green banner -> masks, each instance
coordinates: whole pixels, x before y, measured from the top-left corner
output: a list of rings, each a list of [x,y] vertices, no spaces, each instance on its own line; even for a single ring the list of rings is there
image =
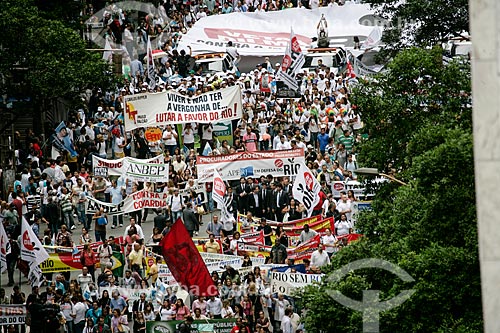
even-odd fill
[[[195,320],[192,325],[190,333],[230,333],[235,324],[236,319],[233,318],[229,319],[200,320]],[[183,321],[146,321],[146,333],[175,333],[178,326]]]
[[[232,121],[226,121],[224,122],[219,122],[214,124],[213,132],[221,144],[223,140],[227,140],[230,147],[231,146],[233,145]]]

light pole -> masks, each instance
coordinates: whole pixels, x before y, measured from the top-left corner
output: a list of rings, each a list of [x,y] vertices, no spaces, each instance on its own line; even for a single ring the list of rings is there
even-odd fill
[[[378,171],[378,169],[374,168],[359,168],[353,171],[356,175],[369,176],[380,176],[396,182],[400,184],[401,185],[407,186],[408,184],[390,175],[385,174]]]

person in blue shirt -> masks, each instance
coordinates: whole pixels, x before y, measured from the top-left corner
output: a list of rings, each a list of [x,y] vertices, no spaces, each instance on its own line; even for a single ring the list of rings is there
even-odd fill
[[[233,10],[232,6],[230,6],[228,2],[226,2],[223,7],[221,11],[223,15],[224,14],[227,14],[232,12]]]
[[[92,304],[92,308],[88,309],[86,313],[86,318],[91,318],[94,323],[94,325],[97,324],[99,316],[103,315],[102,314],[102,310],[99,306],[97,302],[93,302]]]
[[[322,130],[321,131],[317,138],[317,139],[319,143],[320,152],[323,154],[325,154],[325,149],[329,141],[329,136],[326,132],[326,130],[324,127],[320,129]]]
[[[124,298],[120,296],[118,290],[114,290],[112,293],[112,298],[110,302],[110,306],[111,310],[115,310],[115,309],[119,310],[121,315],[125,315],[127,310],[128,310],[128,305]]]

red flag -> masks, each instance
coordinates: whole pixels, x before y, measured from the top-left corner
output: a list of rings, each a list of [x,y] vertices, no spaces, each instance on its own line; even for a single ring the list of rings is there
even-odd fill
[[[178,219],[173,225],[168,234],[164,237],[160,243],[162,249],[162,253],[169,269],[177,282],[188,291],[193,294],[200,296],[214,296],[218,294],[217,288],[214,283],[208,270],[200,254],[188,233],[181,219]]]
[[[348,59],[347,61],[347,76],[351,78],[355,78],[356,76],[354,69],[352,65]]]

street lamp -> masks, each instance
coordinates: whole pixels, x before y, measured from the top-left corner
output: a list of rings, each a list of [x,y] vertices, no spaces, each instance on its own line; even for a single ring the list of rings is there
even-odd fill
[[[402,185],[408,185],[408,184],[402,181],[397,179],[393,176],[382,173],[379,172],[378,169],[374,168],[359,168],[353,171],[356,175],[369,176],[380,176],[396,182]]]

